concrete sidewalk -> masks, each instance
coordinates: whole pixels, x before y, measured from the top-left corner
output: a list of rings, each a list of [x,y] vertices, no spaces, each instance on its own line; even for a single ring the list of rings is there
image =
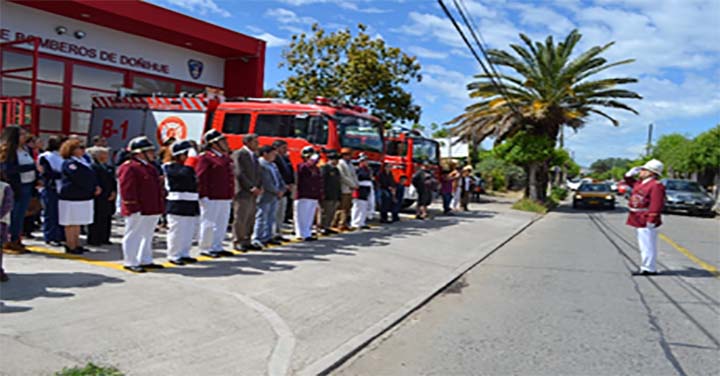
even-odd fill
[[[473,205],[478,210],[468,214],[425,221],[406,221],[368,231],[344,234],[311,243],[300,243],[264,251],[141,275],[135,275],[113,269],[36,254],[6,257],[6,267],[12,280],[0,286],[3,304],[0,323],[0,374],[15,375],[50,374],[64,367],[91,361],[116,366],[129,375],[254,375],[317,374],[386,329],[533,220],[532,214],[510,210],[508,204]]]

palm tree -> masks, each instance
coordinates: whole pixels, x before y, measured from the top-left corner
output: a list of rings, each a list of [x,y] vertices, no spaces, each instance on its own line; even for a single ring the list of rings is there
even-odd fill
[[[496,145],[522,131],[533,136],[543,136],[555,141],[562,126],[568,126],[576,130],[585,124],[589,116],[595,114],[607,119],[616,127],[620,122],[602,110],[608,108],[624,110],[637,114],[636,110],[617,99],[641,99],[640,95],[632,91],[615,88],[619,85],[638,82],[635,78],[592,78],[611,67],[634,62],[630,59],[610,63],[600,55],[615,43],[592,47],[571,60],[572,51],[583,36],[575,29],[562,42],[556,45],[550,35],[544,43],[533,42],[524,34],[519,35],[525,45],[510,44],[515,55],[503,50],[488,50],[488,59],[494,65],[507,68],[517,74],[494,73],[477,75],[478,80],[469,84],[470,97],[480,100],[467,107],[464,113],[449,121],[452,135],[477,143],[488,137],[494,137]],[[547,187],[547,160],[524,166],[528,174],[529,188],[525,194],[536,200],[544,200]]]

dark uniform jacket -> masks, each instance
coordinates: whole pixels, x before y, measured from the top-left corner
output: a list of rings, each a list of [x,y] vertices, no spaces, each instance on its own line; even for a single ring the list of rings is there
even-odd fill
[[[276,165],[280,174],[286,185],[293,184],[295,183],[295,174],[289,158],[285,156],[278,155],[275,160]]]
[[[297,184],[297,188],[296,199],[308,199],[323,200],[323,195],[324,187],[322,174],[314,161],[306,161],[298,165],[296,180]]]
[[[108,200],[112,193],[117,191],[117,185],[114,168],[109,165],[95,162],[90,166],[96,176],[98,185],[101,189],[100,195],[96,196],[95,199],[94,210],[104,215],[109,216],[114,214],[116,210],[116,204],[114,200]]]
[[[321,168],[324,185],[324,200],[339,201],[341,196],[341,178],[339,169],[335,166],[328,163]]]
[[[254,197],[251,191],[254,188],[260,188],[262,183],[261,179],[261,175],[258,157],[251,151],[246,146],[232,153],[232,158],[234,165],[234,174],[237,181],[236,192],[239,198],[249,198]]]
[[[195,171],[197,176],[199,198],[207,198],[211,200],[232,200],[235,189],[235,184],[233,176],[233,161],[227,155],[210,150],[200,153],[195,167]]]
[[[168,192],[166,204],[166,213],[181,216],[198,216],[200,213],[197,177],[193,168],[177,163],[165,163],[163,168],[166,179],[166,185]]]
[[[384,190],[388,190],[396,185],[394,178],[392,174],[385,171],[381,171],[379,174],[378,183],[380,189]]]
[[[356,171],[359,182],[368,181],[372,181],[372,170],[368,167],[357,167]],[[371,187],[362,185],[360,185],[356,191],[353,197],[363,200],[368,200],[371,192]]]
[[[165,194],[160,177],[155,166],[151,163],[145,162],[133,158],[128,160],[119,167],[118,172],[118,177],[122,202],[121,205],[121,214],[124,216],[129,216],[136,213],[146,216],[153,215],[161,215],[164,211],[164,200]]]
[[[59,192],[59,199],[67,201],[83,201],[92,200],[94,197],[95,190],[98,185],[97,178],[93,170],[89,167],[75,159],[71,158],[63,162],[61,184]]]

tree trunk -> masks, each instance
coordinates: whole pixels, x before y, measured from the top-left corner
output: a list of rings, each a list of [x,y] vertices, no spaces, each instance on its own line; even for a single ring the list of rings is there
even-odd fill
[[[526,197],[535,200],[540,201],[539,197],[538,186],[538,176],[539,164],[535,162],[529,164],[527,171],[528,171],[528,180],[526,192]]]

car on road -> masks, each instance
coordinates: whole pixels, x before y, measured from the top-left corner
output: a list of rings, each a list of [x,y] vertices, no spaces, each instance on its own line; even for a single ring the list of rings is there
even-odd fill
[[[577,209],[584,207],[595,207],[613,209],[615,208],[615,196],[611,190],[609,184],[603,183],[582,183],[573,195],[573,208]]]
[[[714,201],[710,194],[699,184],[693,181],[677,179],[663,179],[662,182],[666,189],[665,212],[684,212],[697,215],[712,216],[714,215],[713,207]]]
[[[583,184],[586,183],[591,183],[593,179],[589,178],[584,178],[580,179],[577,179],[567,180],[566,184],[568,188],[569,189],[575,191]]]

